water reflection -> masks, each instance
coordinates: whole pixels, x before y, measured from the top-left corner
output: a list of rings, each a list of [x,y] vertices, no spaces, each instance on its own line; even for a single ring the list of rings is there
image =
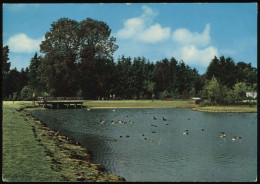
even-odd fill
[[[128,181],[254,181],[256,177],[257,132],[256,113],[237,114],[233,113],[209,113],[192,111],[188,109],[117,109],[114,111],[111,109],[103,109],[87,111],[86,109],[62,109],[56,110],[35,111],[31,112],[48,124],[51,128],[59,130],[63,134],[70,136],[93,152],[93,161],[104,165],[109,172],[122,176]],[[242,139],[232,141],[232,136],[241,136]],[[219,132],[225,132],[226,138],[219,137]],[[183,134],[184,130],[188,130],[188,135]],[[100,120],[104,120],[105,124],[100,124]],[[111,125],[111,121],[116,121],[117,123]],[[125,124],[117,122],[120,121],[126,122]]]

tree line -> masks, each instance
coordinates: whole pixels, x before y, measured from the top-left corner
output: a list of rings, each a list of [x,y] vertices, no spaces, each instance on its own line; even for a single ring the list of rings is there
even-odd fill
[[[86,99],[110,99],[112,95],[117,99],[163,99],[167,98],[182,99],[186,99],[197,96],[208,100],[207,103],[214,104],[233,104],[244,98],[246,90],[256,90],[257,78],[257,70],[249,64],[242,62],[235,63],[232,58],[223,56],[214,58],[210,63],[205,74],[200,75],[195,68],[191,68],[182,61],[178,61],[173,57],[169,59],[165,58],[156,62],[151,62],[144,57],[134,57],[134,58],[122,56],[115,61],[112,54],[119,48],[116,44],[116,39],[111,34],[111,30],[105,22],[88,18],[80,22],[66,18],[62,18],[51,24],[51,29],[45,35],[45,39],[40,45],[40,50],[42,56],[37,53],[33,56],[28,67],[19,71],[15,68],[10,70],[10,63],[8,60],[9,49],[7,45],[3,47],[3,60],[2,75],[3,77],[2,100],[30,100],[38,96],[80,96]]]

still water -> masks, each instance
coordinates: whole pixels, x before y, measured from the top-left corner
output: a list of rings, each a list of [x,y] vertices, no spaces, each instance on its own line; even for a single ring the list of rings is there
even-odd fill
[[[50,127],[76,140],[93,153],[93,162],[103,164],[108,172],[124,177],[128,181],[255,181],[257,174],[257,113],[217,113],[197,112],[189,109],[173,108],[162,108],[158,109],[115,109],[92,109],[89,111],[86,109],[66,109],[35,111],[30,112],[41,119]],[[226,138],[219,137],[219,132],[225,132]],[[241,139],[235,140],[231,139],[235,136],[241,136]],[[120,120],[127,123],[123,124],[117,122]],[[105,124],[100,124],[100,120],[104,120]],[[188,134],[183,134],[184,130],[188,130]],[[117,123],[111,125],[111,121],[116,121]]]

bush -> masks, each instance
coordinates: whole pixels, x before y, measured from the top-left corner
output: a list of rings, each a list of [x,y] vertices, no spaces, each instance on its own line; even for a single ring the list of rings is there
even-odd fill
[[[166,99],[165,98],[170,96],[169,92],[166,90],[165,90],[159,94],[159,98],[162,100]]]
[[[203,102],[199,105],[202,106],[211,106],[215,105],[215,103],[209,100],[206,100],[202,101]]]
[[[29,86],[24,86],[20,93],[20,100],[25,100],[25,101],[33,99],[32,98],[32,91]]]

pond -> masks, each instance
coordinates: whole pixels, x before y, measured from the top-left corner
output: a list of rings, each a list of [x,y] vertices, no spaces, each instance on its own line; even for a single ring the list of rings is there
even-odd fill
[[[174,181],[255,181],[257,174],[257,113],[213,113],[193,111],[189,109],[179,108],[155,108],[153,109],[93,109],[89,110],[85,109],[52,109],[39,111],[32,111],[31,113],[43,121],[50,127],[74,139],[93,153],[93,162],[103,164],[107,170],[107,172],[122,176],[128,181]],[[219,137],[220,132],[224,132],[226,137]],[[235,136],[241,136],[241,139],[231,140]],[[105,123],[99,123],[102,119]],[[112,125],[111,121],[117,122]],[[186,130],[189,134],[184,134]]]

